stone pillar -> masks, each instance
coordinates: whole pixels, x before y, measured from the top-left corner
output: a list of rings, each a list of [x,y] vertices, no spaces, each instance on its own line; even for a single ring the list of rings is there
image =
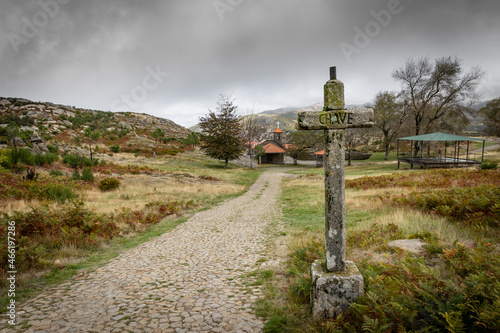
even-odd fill
[[[345,209],[339,209],[345,206],[345,173],[344,169],[345,159],[345,145],[344,130],[325,130],[325,158],[324,162],[325,176],[324,180],[325,184],[325,240],[327,271],[343,271],[345,267],[345,249],[346,245],[345,226]]]
[[[325,175],[325,237],[326,261],[318,260],[313,263],[311,270],[313,285],[312,301],[313,305],[313,316],[315,320],[331,318],[341,313],[364,292],[363,278],[353,261],[345,261],[346,241],[345,224],[345,174],[344,170],[345,160],[345,128],[361,128],[373,126],[373,109],[344,110],[344,87],[342,82],[336,79],[336,70],[334,66],[330,70],[330,80],[324,85],[324,112],[301,112],[298,116],[299,128],[309,130],[324,129],[325,139],[325,157],[324,161]]]

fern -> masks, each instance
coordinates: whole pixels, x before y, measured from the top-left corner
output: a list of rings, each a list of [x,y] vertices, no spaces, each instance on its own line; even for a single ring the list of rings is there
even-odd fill
[[[465,327],[461,319],[461,313],[459,312],[454,311],[454,312],[447,313],[449,312],[441,313],[439,314],[445,319],[446,323],[446,330],[450,332],[451,333],[462,333],[466,332]]]
[[[370,318],[364,315],[363,320],[362,330],[363,332],[374,333],[382,333],[386,331],[389,327],[389,324],[385,323],[380,323],[378,319],[377,318],[373,319]]]

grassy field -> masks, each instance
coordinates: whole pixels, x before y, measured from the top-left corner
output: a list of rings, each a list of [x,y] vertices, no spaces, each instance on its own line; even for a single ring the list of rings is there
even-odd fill
[[[32,296],[50,284],[62,281],[84,269],[88,270],[106,262],[125,250],[160,234],[183,222],[194,212],[212,207],[223,200],[240,195],[257,179],[261,171],[232,166],[225,170],[222,162],[210,159],[196,151],[156,159],[136,158],[131,154],[116,154],[108,158],[104,167],[93,167],[95,180],[91,181],[76,181],[71,178],[72,169],[58,162],[49,167],[37,168],[39,176],[36,181],[26,182],[21,179],[23,175],[0,170],[2,182],[0,228],[6,234],[8,221],[16,221],[16,231],[24,236],[17,239],[16,266],[18,270],[16,296],[18,300]],[[0,311],[5,311],[7,299],[6,294],[7,249],[5,241],[0,249],[2,260],[1,272]],[[121,186],[111,191],[101,191],[98,187],[99,181],[110,176],[119,180]],[[56,198],[61,199],[62,193],[70,193],[76,198],[65,200],[48,200],[46,193],[53,193],[54,189],[63,191],[55,191]],[[50,170],[62,170],[59,176],[50,175]]]
[[[441,186],[435,191],[445,191],[458,185],[473,186],[472,177],[497,189],[500,184],[497,171],[477,171],[451,170],[459,175],[460,181],[440,171],[402,170],[396,172],[394,162],[367,162],[346,168],[346,177],[369,184],[381,184],[388,173],[392,173],[390,182],[397,185],[380,188],[354,189],[355,183],[348,180],[346,194],[347,258],[356,262],[365,279],[365,296],[343,315],[334,320],[316,323],[311,320],[310,288],[311,282],[309,273],[310,265],[317,258],[324,259],[324,189],[322,169],[298,168],[291,173],[296,177],[284,179],[282,196],[284,219],[288,224],[287,233],[289,254],[284,265],[274,270],[264,282],[266,299],[259,302],[257,313],[267,319],[264,332],[385,332],[418,331],[482,332],[499,330],[500,259],[498,245],[498,213],[494,211],[469,219],[459,219],[409,205],[398,204],[397,198],[431,187]],[[421,238],[427,243],[426,251],[419,256],[387,248],[387,241],[406,238]],[[497,205],[500,209],[500,196],[496,193],[486,205]],[[414,178],[413,185],[408,185],[408,178]],[[397,187],[398,183],[405,183],[405,187]],[[486,214],[490,214],[492,219],[484,219]],[[449,184],[441,179],[450,179]]]

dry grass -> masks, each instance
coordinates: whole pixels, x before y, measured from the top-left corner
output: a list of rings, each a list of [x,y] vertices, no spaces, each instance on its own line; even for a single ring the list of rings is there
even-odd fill
[[[449,222],[445,218],[406,207],[396,207],[388,204],[380,199],[388,194],[397,194],[410,191],[404,188],[391,188],[387,189],[376,189],[362,190],[346,189],[347,233],[360,231],[368,229],[374,224],[382,225],[395,224],[402,230],[405,235],[409,235],[428,231],[436,235],[442,243],[451,244],[455,241],[471,245],[479,235],[471,233],[470,228],[463,227],[458,223]],[[288,248],[292,251],[303,246],[314,237],[324,240],[324,184],[321,177],[309,176],[300,178],[288,179],[284,181],[285,204],[285,215],[290,214],[287,219],[291,224],[288,230]],[[290,195],[291,199],[286,199],[286,195]]]
[[[413,234],[428,231],[437,235],[441,241],[447,244],[452,244],[455,240],[465,244],[472,244],[474,241],[474,237],[469,230],[462,228],[459,224],[450,222],[444,218],[416,210],[406,207],[401,207],[387,206],[387,202],[383,202],[378,198],[388,193],[393,194],[401,193],[409,190],[398,188],[391,189],[373,189],[361,191],[351,190],[346,190],[346,208],[362,211],[373,216],[369,220],[352,225],[349,230],[356,231],[368,228],[373,224],[378,224],[383,225],[394,224],[403,230],[405,234]]]
[[[19,211],[24,212],[31,210],[32,207],[40,207],[41,203],[37,200],[28,201],[22,200],[5,199],[1,201],[0,202],[0,211],[5,213],[10,214],[15,211]]]
[[[235,194],[244,190],[244,186],[216,181],[215,182],[194,180],[192,183],[184,183],[174,179],[155,177],[147,175],[125,175],[120,177],[121,185],[117,190],[106,192],[102,192],[96,189],[86,191],[84,195],[84,199],[89,208],[98,213],[108,213],[122,207],[134,209],[142,209],[148,202],[159,201],[165,202],[172,201],[186,201],[193,200],[197,203],[206,203],[216,197]]]

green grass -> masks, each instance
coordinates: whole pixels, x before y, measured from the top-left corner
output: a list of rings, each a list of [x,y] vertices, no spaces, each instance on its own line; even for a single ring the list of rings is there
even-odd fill
[[[365,160],[368,162],[388,162],[384,159],[385,157],[385,152],[373,152],[369,159]],[[395,152],[390,152],[388,157],[388,161],[397,161],[397,152],[393,151]]]

